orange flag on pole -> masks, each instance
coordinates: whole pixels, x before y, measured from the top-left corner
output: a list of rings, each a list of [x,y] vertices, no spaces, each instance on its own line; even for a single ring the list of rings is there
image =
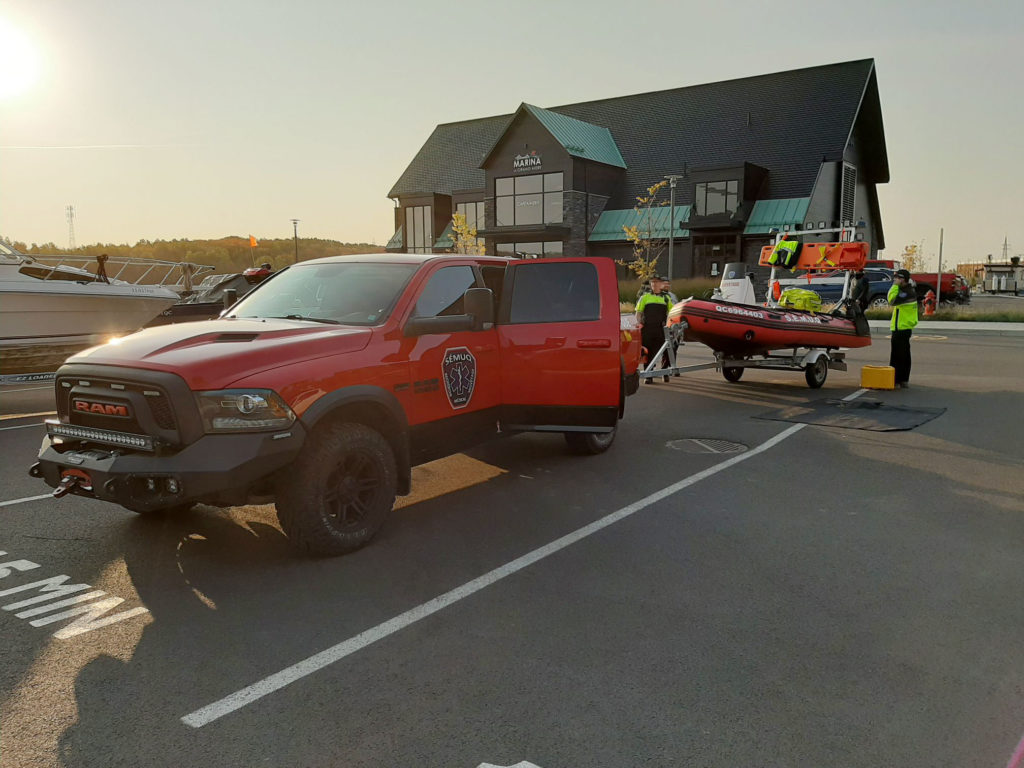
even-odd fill
[[[249,237],[250,247],[257,247],[258,243],[255,237],[251,235]]]

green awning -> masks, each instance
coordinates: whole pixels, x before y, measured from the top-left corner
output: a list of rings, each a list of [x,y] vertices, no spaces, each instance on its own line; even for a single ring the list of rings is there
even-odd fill
[[[403,227],[401,224],[392,237],[385,246],[385,250],[400,250],[404,247],[403,236]]]
[[[524,103],[523,107],[538,120],[567,151],[570,155],[625,169],[626,165],[610,131],[606,128],[575,119],[562,114]]]
[[[455,240],[453,234],[453,222],[450,221],[433,245],[433,249],[449,249],[455,246]]]
[[[638,212],[634,209],[607,210],[603,212],[588,238],[589,242],[613,241],[626,242],[627,238],[623,228],[627,226],[637,226],[644,237],[650,231],[650,238],[669,238],[671,207],[666,205],[650,209],[650,218],[647,211]],[[682,227],[690,215],[690,205],[676,205],[674,238],[689,237],[690,231]]]
[[[810,197],[802,198],[767,200],[760,200],[756,201],[744,231],[744,235],[761,234],[767,234],[772,227],[781,230],[787,225],[792,229],[798,224],[803,224],[809,205]]]

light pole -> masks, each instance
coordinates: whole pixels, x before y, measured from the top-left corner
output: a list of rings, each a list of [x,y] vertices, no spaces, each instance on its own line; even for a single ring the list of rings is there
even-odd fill
[[[670,210],[669,233],[668,260],[668,277],[670,281],[673,277],[673,246],[675,234],[675,192],[677,184],[677,180],[684,177],[681,175],[668,175],[663,178],[670,180]]]
[[[294,260],[296,264],[298,261],[298,250],[297,229],[297,225],[300,220],[296,219],[290,219],[293,224],[293,231],[295,252],[295,256]]]

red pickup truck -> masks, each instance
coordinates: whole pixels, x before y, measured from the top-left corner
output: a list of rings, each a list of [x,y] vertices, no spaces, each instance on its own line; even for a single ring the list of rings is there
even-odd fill
[[[970,287],[964,278],[958,274],[950,272],[941,273],[941,284],[939,294],[940,302],[963,304],[970,303]],[[935,272],[915,272],[910,275],[916,285],[917,294],[920,300],[930,291],[935,291],[936,280],[938,276]]]
[[[941,283],[938,298],[940,302],[963,304],[970,303],[971,296],[970,287],[967,282],[961,275],[951,272],[943,272],[941,276]],[[929,291],[935,291],[936,280],[938,276],[936,272],[912,272],[911,279],[915,282],[918,299],[922,300]],[[867,267],[884,267],[890,269],[897,269],[896,262],[892,260],[867,260]]]
[[[217,319],[149,328],[71,357],[56,373],[57,419],[51,420],[32,474],[63,493],[111,501],[139,513],[184,509],[198,502],[221,506],[275,501],[281,526],[296,547],[312,553],[340,554],[362,546],[378,531],[398,495],[410,493],[412,466],[459,451],[498,433],[537,431],[563,433],[570,449],[580,453],[600,454],[612,445],[627,396],[638,390],[639,334],[620,318],[615,265],[609,259],[551,259],[523,261],[484,256],[375,254],[304,261],[274,275]]]

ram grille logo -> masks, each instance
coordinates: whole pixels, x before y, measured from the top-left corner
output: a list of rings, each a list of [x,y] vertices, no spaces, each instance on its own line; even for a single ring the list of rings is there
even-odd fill
[[[76,398],[73,401],[73,409],[76,413],[80,413],[121,418],[129,418],[131,414],[128,405],[107,403]]]
[[[477,367],[475,358],[466,346],[446,350],[442,361],[443,377],[447,396],[453,409],[459,409],[467,406],[471,400],[475,387]]]

